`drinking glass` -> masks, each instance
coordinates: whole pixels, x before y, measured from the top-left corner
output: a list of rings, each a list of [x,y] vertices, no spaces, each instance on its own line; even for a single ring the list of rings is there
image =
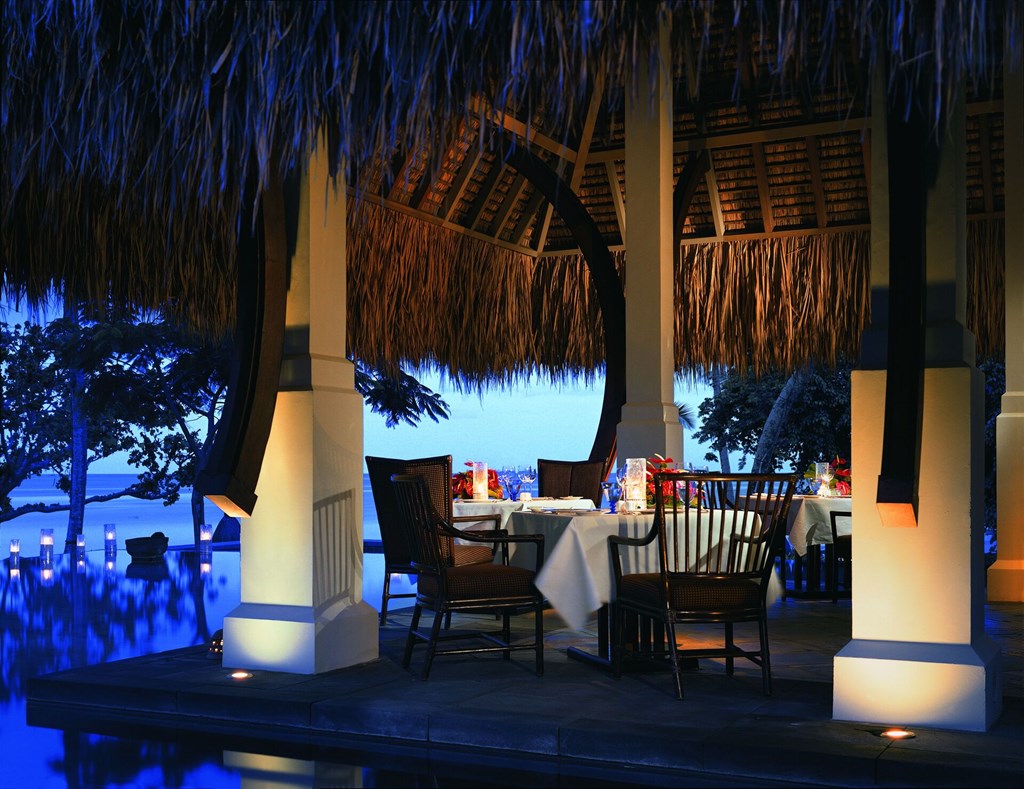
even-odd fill
[[[529,492],[532,496],[532,484],[537,475],[536,469],[530,465],[527,465],[518,467],[518,477],[525,486],[525,492]]]

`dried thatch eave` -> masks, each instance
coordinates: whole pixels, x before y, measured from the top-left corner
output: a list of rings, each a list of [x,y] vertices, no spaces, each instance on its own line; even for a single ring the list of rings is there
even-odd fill
[[[101,2],[69,6],[40,0],[3,0],[2,169],[0,176],[0,289],[38,301],[55,287],[81,299],[147,306],[163,304],[211,332],[231,325],[237,229],[252,221],[261,187],[273,171],[299,166],[315,145],[349,165],[357,195],[367,192],[367,165],[382,161],[387,179],[398,180],[401,150],[423,150],[422,168],[436,173],[456,129],[476,126],[478,146],[504,127],[501,117],[528,119],[527,139],[545,133],[556,146],[577,133],[599,73],[607,87],[602,102],[621,102],[641,59],[649,58],[659,19],[669,19],[686,101],[706,100],[721,87],[733,105],[750,94],[749,69],[753,63],[789,112],[797,111],[789,97],[829,93],[833,112],[841,111],[845,94],[871,89],[865,78],[883,55],[890,60],[893,97],[918,97],[938,116],[964,85],[978,91],[998,76],[1004,58],[1021,67],[1021,4],[943,0],[928,19],[911,0],[836,0],[807,4],[764,2],[497,2],[323,3],[301,2]],[[521,357],[488,346],[492,366],[471,362],[460,339],[437,340],[470,377],[505,377],[551,362],[588,370],[601,353],[573,327],[556,335],[572,352],[520,347]],[[612,160],[589,167],[582,183],[588,182],[621,164]],[[564,294],[590,320],[593,302]],[[490,219],[498,210],[479,204],[479,216]],[[507,343],[507,332],[486,335],[494,342]]]

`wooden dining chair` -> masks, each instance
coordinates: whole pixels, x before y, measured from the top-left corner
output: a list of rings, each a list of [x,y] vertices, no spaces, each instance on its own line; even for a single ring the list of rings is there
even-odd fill
[[[612,656],[614,675],[619,678],[626,653],[625,618],[649,619],[661,626],[668,640],[677,698],[683,698],[681,661],[704,658],[725,658],[726,674],[733,675],[735,658],[746,658],[761,667],[764,694],[772,693],[766,599],[780,532],[783,536],[797,475],[695,474],[688,472],[662,472],[654,475],[655,513],[653,526],[644,537],[609,536],[615,595],[612,610]],[[676,638],[677,624],[723,624],[723,644],[697,648],[680,648]],[[624,556],[631,548],[648,545],[657,540],[658,572],[623,573]],[[734,624],[758,623],[759,648],[743,649],[734,642]],[[644,655],[642,642],[631,650],[630,656],[664,661],[664,652],[655,649]],[[687,492],[683,495],[672,495],[673,491]]]
[[[486,515],[458,518],[453,516],[452,493],[452,455],[405,459],[368,456],[365,458],[380,530],[385,561],[383,587],[379,621],[382,626],[386,623],[388,604],[390,599],[415,597],[415,593],[390,594],[390,578],[392,573],[416,575],[409,538],[404,532],[398,514],[398,506],[390,477],[395,474],[420,474],[424,479],[435,511],[449,524],[459,522],[492,523],[495,530],[500,526],[500,515]],[[451,544],[450,549],[455,565],[489,563],[493,561],[496,548],[495,544]],[[483,529],[483,533],[491,533],[490,529]]]
[[[827,582],[831,592],[833,604],[838,602],[839,574],[841,566],[844,572],[846,593],[850,593],[852,588],[852,535],[838,536],[836,518],[852,518],[852,511],[831,510],[829,514],[832,540],[831,545],[826,546],[828,573]]]
[[[400,524],[410,537],[410,559],[418,577],[416,598],[402,662],[403,667],[409,667],[415,644],[425,642],[428,649],[419,679],[427,680],[435,655],[501,653],[507,661],[514,650],[532,650],[535,654],[535,669],[538,676],[543,675],[543,624],[544,598],[533,583],[543,564],[544,535],[509,535],[504,529],[498,534],[456,530],[434,507],[425,479],[419,474],[395,474],[392,478]],[[492,613],[501,619],[501,631],[476,630],[440,632],[441,618],[453,612]],[[500,561],[468,565],[455,565],[450,548],[458,540],[467,540],[500,547]],[[510,616],[524,613],[534,613],[534,638],[525,642],[512,642]],[[509,565],[508,546],[513,543],[534,545],[535,565],[532,569]],[[466,639],[482,641],[482,645],[440,648],[442,642]],[[421,616],[424,609],[435,612],[430,629],[420,629]]]
[[[597,507],[601,507],[602,493],[601,486],[604,467],[603,461],[591,461],[587,460],[575,461],[544,459],[537,459],[538,495],[542,497],[555,497],[578,496],[592,500]]]

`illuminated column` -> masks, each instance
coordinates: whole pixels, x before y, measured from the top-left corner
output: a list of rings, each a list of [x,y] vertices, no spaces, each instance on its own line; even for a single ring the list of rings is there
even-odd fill
[[[1012,73],[1008,61],[1004,68],[1005,207],[1005,390],[1001,400],[1001,411],[996,421],[997,523],[998,559],[988,571],[988,601],[1024,601],[1024,312],[1024,223],[1018,219],[1024,215],[1024,73]]]
[[[354,367],[345,357],[346,313],[346,204],[343,184],[337,192],[329,185],[326,161],[313,156],[301,181],[296,248],[291,260],[282,373],[271,432],[257,487],[258,504],[241,534],[241,604],[225,619],[223,665],[312,674],[370,661],[378,657],[377,613],[362,600],[362,399],[354,388]]]
[[[889,182],[884,105],[885,89],[877,91],[872,116],[872,325],[864,335],[860,368],[852,373],[852,467],[862,483],[853,487],[853,638],[834,658],[834,719],[983,731],[1000,715],[1002,694],[998,647],[984,635],[983,488],[982,481],[984,380],[974,365],[973,336],[965,330],[965,211],[964,115],[962,104],[954,113],[944,139],[937,177],[927,194],[926,259],[927,288],[922,419],[916,523],[899,526],[883,524],[876,502],[875,482],[880,475],[886,381],[885,365],[889,275]]]
[[[648,99],[646,70],[639,75],[639,97],[627,96],[625,148],[628,206],[625,281],[626,341],[626,399],[617,433],[617,458],[620,465],[630,457],[645,458],[658,453],[682,462],[682,430],[674,400],[674,342],[673,259],[678,252],[673,243],[673,172],[672,145],[673,139],[670,58],[667,27],[661,30],[658,94]]]

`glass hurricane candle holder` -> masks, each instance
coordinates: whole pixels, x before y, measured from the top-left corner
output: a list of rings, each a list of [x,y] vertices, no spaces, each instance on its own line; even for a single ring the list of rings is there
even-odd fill
[[[117,549],[116,538],[116,529],[115,524],[109,523],[104,525],[104,544],[106,554],[115,553]]]
[[[626,470],[622,496],[626,503],[627,510],[643,510],[646,505],[646,473],[647,463],[646,458],[627,458],[626,463]]]
[[[54,533],[52,528],[43,528],[40,532],[40,558],[43,563],[52,563],[53,559],[54,541]],[[51,578],[52,576],[52,567],[51,569]]]
[[[473,500],[488,500],[488,468],[486,463],[480,462],[472,462]]]

